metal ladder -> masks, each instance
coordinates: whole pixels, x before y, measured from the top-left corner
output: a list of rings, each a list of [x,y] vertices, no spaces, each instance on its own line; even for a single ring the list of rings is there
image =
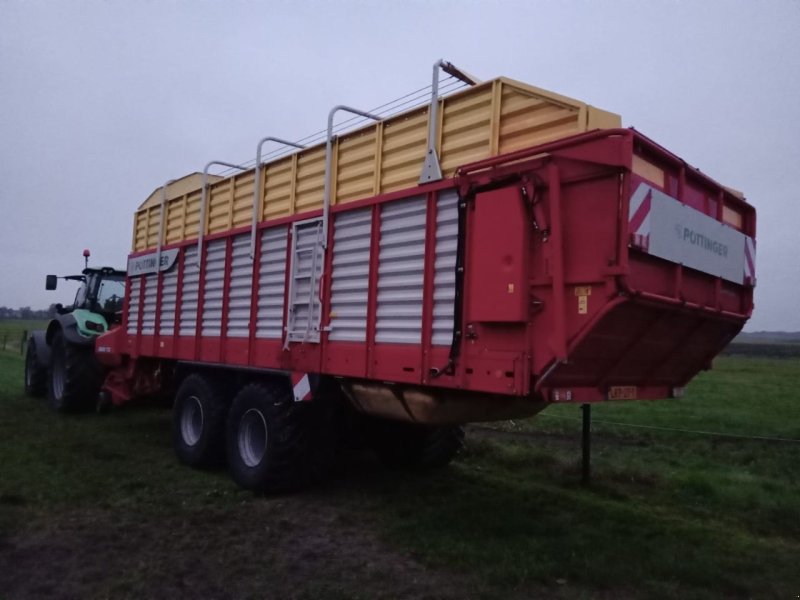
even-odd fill
[[[288,306],[285,345],[285,349],[292,342],[307,342],[318,343],[320,339],[321,307],[319,285],[323,269],[324,251],[323,218],[316,218],[292,224],[291,266],[289,283]]]

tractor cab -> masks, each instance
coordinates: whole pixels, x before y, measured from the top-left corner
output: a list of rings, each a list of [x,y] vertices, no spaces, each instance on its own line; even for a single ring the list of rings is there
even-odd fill
[[[85,267],[79,275],[62,276],[61,279],[80,282],[73,304],[68,306],[56,305],[58,315],[56,319],[62,327],[75,325],[82,339],[91,339],[108,330],[112,324],[121,323],[123,304],[125,293],[126,272],[109,267],[88,267],[89,250],[84,250]],[[46,275],[46,290],[55,290],[59,277],[55,275]],[[55,324],[51,323],[49,329],[56,328]],[[67,323],[64,317],[70,317]]]
[[[79,310],[84,310],[102,315],[109,323],[121,321],[121,316],[125,291],[125,283],[126,273],[109,267],[91,268],[86,267],[80,275],[70,275],[61,278],[81,282],[72,305],[66,307],[58,305],[58,314],[66,314]],[[48,275],[46,281],[46,289],[51,290],[56,289],[58,276]]]
[[[59,279],[80,282],[73,304],[68,306],[56,304],[57,313],[44,330],[32,331],[29,337],[25,366],[25,388],[27,393],[34,396],[47,394],[54,409],[66,412],[84,409],[95,405],[104,375],[103,369],[94,356],[94,347],[96,338],[122,323],[123,304],[125,295],[126,272],[109,267],[88,268],[89,250],[84,250],[85,267],[79,275],[62,276],[46,275],[46,290],[55,290]]]

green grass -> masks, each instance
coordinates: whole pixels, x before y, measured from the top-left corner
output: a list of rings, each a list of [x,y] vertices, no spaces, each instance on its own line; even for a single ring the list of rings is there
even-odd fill
[[[131,408],[99,415],[65,418],[50,413],[44,403],[21,395],[21,357],[11,352],[0,353],[0,572],[6,548],[40,543],[46,556],[36,558],[57,576],[61,555],[51,556],[44,550],[65,544],[59,533],[103,548],[100,572],[64,575],[71,583],[66,596],[204,595],[189,586],[191,568],[202,567],[209,595],[251,597],[272,589],[280,597],[416,597],[701,598],[794,598],[800,591],[800,444],[635,428],[604,423],[613,422],[722,433],[800,439],[796,386],[800,380],[800,361],[724,358],[690,385],[683,400],[596,405],[593,409],[593,485],[580,486],[580,410],[574,405],[552,406],[536,419],[471,428],[466,454],[449,469],[430,473],[386,471],[367,461],[346,462],[334,484],[292,496],[263,498],[238,490],[223,472],[198,472],[178,465],[170,450],[169,411],[156,407]],[[396,566],[398,555],[421,565],[420,573]],[[20,552],[10,555],[8,568],[27,568]],[[313,575],[296,572],[302,563],[313,565]],[[414,586],[432,577],[432,591]],[[305,536],[311,550],[296,547]]]
[[[622,590],[660,597],[794,597],[800,587],[796,566],[800,551],[800,444],[645,429],[597,423],[601,421],[734,434],[800,439],[796,386],[800,380],[800,361],[731,358],[718,360],[718,368],[697,378],[683,400],[608,404],[593,407],[594,426],[593,463],[594,485],[587,489],[579,485],[580,410],[574,405],[552,406],[536,419],[491,426],[502,432],[471,443],[467,457],[454,468],[454,482],[429,484],[422,494],[395,497],[393,514],[385,523],[393,536],[421,552],[430,562],[478,571],[486,580],[521,590],[530,582],[551,584],[564,579],[590,595],[603,590]]]

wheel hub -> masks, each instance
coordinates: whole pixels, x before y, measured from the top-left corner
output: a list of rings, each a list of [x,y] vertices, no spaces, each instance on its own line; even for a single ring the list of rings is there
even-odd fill
[[[238,446],[240,455],[244,463],[249,467],[254,467],[259,465],[263,459],[266,452],[268,434],[266,420],[262,412],[254,407],[245,412],[240,421],[240,425],[238,431]]]
[[[180,418],[180,425],[181,435],[185,443],[189,446],[193,446],[197,444],[202,434],[204,419],[203,409],[198,397],[194,396],[190,396],[184,404]]]
[[[55,399],[59,399],[63,397],[65,385],[65,367],[63,354],[60,352],[54,352],[53,354],[52,375],[51,373],[53,396]]]

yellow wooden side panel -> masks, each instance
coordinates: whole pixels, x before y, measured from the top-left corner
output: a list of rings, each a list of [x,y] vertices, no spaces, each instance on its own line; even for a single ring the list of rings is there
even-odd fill
[[[234,183],[234,179],[228,179],[210,187],[208,191],[206,219],[207,225],[206,232],[210,234],[224,231],[230,228],[229,215],[231,207],[231,190]]]
[[[182,241],[185,221],[186,195],[168,202],[165,209],[166,213],[166,220],[165,243],[169,244]]]
[[[377,128],[373,127],[359,135],[347,136],[341,139],[337,145],[336,164],[337,166],[335,204],[368,197],[375,193],[375,181]]]
[[[613,128],[622,126],[619,115],[595,108],[578,101],[505,78],[498,78],[459,92],[440,100],[437,149],[443,174],[450,177],[459,166],[495,155],[508,153],[597,128]],[[332,204],[354,201],[378,194],[414,187],[418,183],[427,149],[428,107],[424,106],[342,136],[334,142],[332,164],[334,176],[331,186]],[[262,168],[263,192],[258,209],[261,221],[321,208],[325,173],[325,147],[323,143],[292,155],[274,160]],[[253,169],[209,185],[205,233],[214,233],[248,225],[252,218],[252,196],[255,184]],[[167,192],[165,243],[172,243],[197,237],[201,190],[188,191],[187,185],[197,185],[198,173],[178,180]],[[157,189],[135,215],[133,245],[135,250],[156,247],[158,240],[160,210]]]
[[[236,176],[235,191],[233,199],[232,220],[231,226],[235,228],[250,225],[252,221],[254,182],[255,171],[251,170]]]
[[[294,202],[294,212],[302,212],[321,208],[324,185],[325,163],[325,145],[323,144],[315,148],[302,152],[298,155]]]
[[[200,205],[202,190],[197,190],[187,195],[186,214],[183,236],[183,240],[188,239],[196,238],[198,234],[198,226],[200,215]]]
[[[427,147],[427,120],[428,108],[426,107],[384,122],[379,193],[385,193],[414,186],[418,183]]]
[[[167,200],[179,199],[189,193],[201,187],[203,178],[203,174],[199,172],[195,172],[184,176],[172,181],[167,188]],[[141,204],[137,210],[141,210],[154,206],[160,206],[163,196],[163,189],[160,187],[155,189],[145,201]],[[211,185],[224,178],[218,175],[208,174],[207,179]]]
[[[620,115],[591,106],[588,105],[586,130],[589,131],[596,129],[606,129],[621,128],[622,124]]]
[[[446,98],[443,103],[441,130],[441,139],[439,156],[442,171],[445,176],[450,176],[459,166],[491,156],[490,124],[492,111],[492,85],[483,85],[456,96]]]
[[[579,121],[580,108],[559,104],[533,95],[511,85],[502,85],[498,150],[499,154],[511,152],[578,133],[583,130]]]
[[[284,217],[292,214],[293,181],[295,176],[293,164],[295,159],[291,156],[269,164],[264,170],[265,183],[260,211],[262,220]]]
[[[635,154],[634,153],[632,164],[632,172],[652,182],[660,187],[664,187],[665,179],[665,173],[663,169]]]
[[[158,242],[158,237],[160,230],[159,226],[160,222],[160,206],[154,206],[146,209],[147,213],[147,224],[146,247],[156,247]]]
[[[134,225],[133,246],[134,250],[140,250],[146,248],[146,224],[147,212],[142,210],[135,213]]]

